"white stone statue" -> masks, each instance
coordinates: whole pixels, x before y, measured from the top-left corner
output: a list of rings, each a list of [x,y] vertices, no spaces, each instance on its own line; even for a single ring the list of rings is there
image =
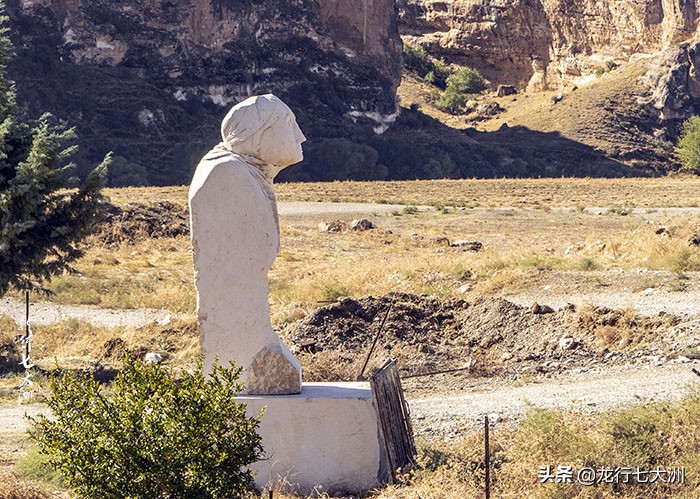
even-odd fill
[[[249,98],[233,107],[223,120],[221,130],[223,141],[203,157],[196,170],[189,191],[190,219],[198,303],[201,345],[207,366],[217,357],[222,365],[231,360],[244,369],[242,378],[248,394],[291,394],[301,392],[301,365],[272,329],[269,314],[267,274],[279,251],[280,240],[277,207],[272,181],[281,169],[303,160],[301,145],[305,140],[292,111],[276,96],[269,94]]]

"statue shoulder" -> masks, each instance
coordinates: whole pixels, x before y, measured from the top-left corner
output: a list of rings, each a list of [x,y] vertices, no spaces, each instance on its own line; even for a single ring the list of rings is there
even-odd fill
[[[259,185],[246,162],[238,156],[229,152],[218,149],[214,149],[205,155],[196,168],[190,187],[190,191],[189,195],[190,199],[205,187],[206,184],[217,189],[234,186],[237,191],[252,189],[256,191],[260,189]]]

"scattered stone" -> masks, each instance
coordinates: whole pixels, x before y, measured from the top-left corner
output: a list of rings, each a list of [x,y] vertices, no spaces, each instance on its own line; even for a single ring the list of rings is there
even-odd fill
[[[486,116],[492,116],[504,111],[505,109],[500,106],[497,102],[488,102],[478,106],[476,110],[479,115]]]
[[[648,288],[644,290],[639,294],[646,296],[653,294],[656,291],[655,288]]]
[[[531,313],[537,315],[554,313],[555,311],[552,307],[545,305],[541,305],[537,303],[533,303],[533,304],[530,309]]]
[[[655,234],[660,235],[668,235],[668,229],[664,226],[660,226],[655,230]]]
[[[558,103],[564,99],[564,94],[561,92],[559,92],[551,98],[553,103],[554,104]]]
[[[490,423],[499,423],[503,421],[503,418],[501,414],[497,413],[491,413],[489,414],[488,415],[488,419]]]
[[[689,239],[689,243],[696,246],[700,245],[700,234],[695,234]]]
[[[347,228],[346,224],[339,220],[328,222],[323,222],[319,224],[319,230],[323,232],[336,233],[341,232]]]
[[[502,361],[507,361],[512,359],[513,358],[513,354],[509,352],[502,354],[501,357],[500,357]]]
[[[669,360],[666,356],[658,355],[659,356],[655,356],[652,358],[652,362],[654,366],[660,366],[666,364]]]
[[[439,236],[441,237],[437,237],[434,241],[436,245],[441,246],[450,246],[450,239],[444,236]]]
[[[160,363],[162,359],[162,355],[158,353],[152,352],[147,352],[144,358],[146,364],[155,364]]]
[[[583,247],[584,246],[576,244],[578,245],[572,245],[568,246],[564,252],[565,255],[568,255],[574,252],[577,252],[583,249]]]
[[[558,343],[560,349],[565,350],[571,350],[576,348],[577,344],[575,340],[572,336],[565,336],[561,337]]]
[[[464,294],[468,292],[473,288],[473,284],[469,283],[468,283],[459,287],[458,291],[460,294]]]
[[[504,85],[502,84],[497,86],[497,95],[500,97],[512,95],[516,94],[517,92],[516,88],[512,85]]]
[[[472,251],[477,252],[483,249],[483,243],[476,241],[465,241],[461,240],[450,243],[450,247],[463,249],[465,251]]]
[[[350,229],[357,231],[365,231],[375,229],[376,225],[368,219],[357,219],[352,221],[350,225]]]
[[[171,314],[170,316],[169,314],[161,318],[156,319],[156,324],[160,326],[165,326],[171,324],[172,320]]]

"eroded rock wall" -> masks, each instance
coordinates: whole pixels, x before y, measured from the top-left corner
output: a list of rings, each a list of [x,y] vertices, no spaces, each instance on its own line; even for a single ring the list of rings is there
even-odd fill
[[[228,106],[250,95],[274,92],[290,104],[310,138],[344,126],[344,115],[352,113],[382,118],[396,112],[395,91],[400,81],[401,51],[395,0],[125,0],[118,2],[103,0],[10,0],[8,4],[13,40],[19,51],[11,71],[30,114],[49,110],[65,121],[77,125],[91,155],[96,157],[111,149],[138,166],[161,171],[147,180],[157,183],[186,182],[199,154],[216,140],[218,123]],[[199,145],[184,152],[180,145],[188,140]],[[180,172],[169,180],[168,169]],[[51,90],[45,91],[46,81],[53,81]]]
[[[402,34],[428,47],[434,55],[479,68],[492,82],[527,86],[535,90],[574,82],[594,72],[608,60],[628,60],[640,54],[651,54],[695,35],[700,10],[695,0],[474,0],[398,0]]]

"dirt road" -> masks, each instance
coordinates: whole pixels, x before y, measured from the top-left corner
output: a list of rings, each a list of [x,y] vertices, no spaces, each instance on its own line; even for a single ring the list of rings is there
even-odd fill
[[[484,415],[489,415],[497,425],[510,424],[522,417],[529,406],[553,409],[568,409],[591,414],[650,401],[667,401],[679,399],[700,380],[691,370],[693,363],[672,363],[661,366],[621,367],[570,373],[554,378],[542,378],[515,386],[500,382],[486,384],[477,380],[468,381],[473,385],[453,395],[443,393],[437,396],[415,398],[409,390],[407,395],[416,434],[425,438],[457,438],[466,431],[477,429],[482,423]],[[18,405],[14,403],[0,404],[0,451],[11,457],[20,453],[22,444],[21,435],[30,427],[26,415],[34,417],[47,411],[46,405],[38,404]]]
[[[697,384],[700,380],[691,370],[692,363],[673,363],[662,366],[620,367],[571,373],[554,378],[543,378],[515,386],[497,382],[494,386],[475,386],[455,395],[444,394],[411,399],[409,394],[409,403],[416,433],[426,438],[446,437],[455,438],[465,431],[476,428],[483,424],[483,417],[489,414],[491,419],[503,423],[511,423],[524,416],[529,406],[551,409],[562,409],[591,414],[653,401],[667,401],[679,399]]]

